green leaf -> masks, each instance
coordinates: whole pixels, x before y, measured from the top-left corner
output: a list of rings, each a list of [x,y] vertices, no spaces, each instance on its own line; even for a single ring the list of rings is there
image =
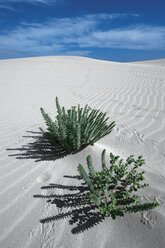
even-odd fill
[[[85,170],[81,164],[79,164],[78,169],[78,170],[83,178],[84,180],[87,184],[92,192],[94,191],[94,187],[91,180],[90,179]]]
[[[106,168],[105,159],[106,149],[104,149],[102,153],[101,159],[102,167],[103,170],[108,169]]]
[[[90,155],[87,157],[87,163],[89,171],[90,176],[94,178],[96,175],[96,173],[92,164],[92,159]]]
[[[101,198],[93,194],[90,194],[90,200],[94,205],[99,206],[101,202],[100,199]]]

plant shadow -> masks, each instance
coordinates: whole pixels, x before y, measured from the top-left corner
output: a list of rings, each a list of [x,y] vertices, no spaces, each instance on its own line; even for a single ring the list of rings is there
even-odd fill
[[[61,210],[60,213],[54,216],[50,216],[42,219],[39,221],[44,224],[49,222],[56,221],[61,220],[59,219],[69,218],[69,222],[70,226],[75,224],[76,226],[72,228],[71,232],[73,233],[71,234],[77,234],[85,231],[89,229],[103,221],[105,218],[105,216],[99,212],[98,208],[96,206],[92,205],[89,199],[89,188],[82,183],[81,182],[81,186],[74,186],[54,184],[50,184],[46,186],[41,187],[42,191],[44,189],[50,190],[48,189],[59,189],[73,191],[77,191],[76,193],[62,194],[57,194],[43,195],[41,194],[35,195],[32,197],[46,199],[49,205],[50,204],[54,204]],[[63,176],[65,177],[79,180],[83,179],[79,176]],[[65,210],[68,209],[67,211]]]
[[[54,161],[58,159],[62,158],[70,154],[75,154],[84,149],[87,146],[85,146],[78,150],[71,152],[67,152],[64,150],[57,151],[56,147],[50,143],[50,142],[41,132],[27,131],[26,132],[30,135],[23,136],[23,138],[29,138],[34,139],[34,141],[22,146],[23,147],[13,148],[9,148],[5,150],[14,152],[16,153],[12,154],[7,155],[11,157],[16,157],[16,159],[33,159],[36,161],[34,162],[45,161]]]

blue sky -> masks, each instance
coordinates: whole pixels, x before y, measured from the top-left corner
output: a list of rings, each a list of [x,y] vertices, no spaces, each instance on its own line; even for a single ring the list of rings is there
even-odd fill
[[[165,58],[165,0],[0,0],[0,59],[16,58],[36,56],[75,55],[113,61],[119,61],[123,62],[132,61]]]

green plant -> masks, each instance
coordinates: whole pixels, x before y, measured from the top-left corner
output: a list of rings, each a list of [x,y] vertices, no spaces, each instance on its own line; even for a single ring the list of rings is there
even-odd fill
[[[58,101],[58,99],[56,96],[56,101],[57,115],[54,122],[48,114],[47,115],[42,107],[41,112],[47,126],[47,130],[45,132],[41,127],[40,130],[56,148],[58,151],[63,150],[70,152],[76,151],[85,147],[89,145],[93,145],[97,141],[103,137],[110,133],[115,125],[115,121],[108,125],[107,123],[108,117],[106,119],[106,113],[103,113],[96,109],[91,109],[87,104],[83,110],[78,104],[77,110],[75,106],[72,107],[66,111],[64,107],[61,108]]]
[[[99,207],[101,213],[107,216],[111,216],[114,220],[118,216],[124,216],[124,213],[129,212],[137,212],[150,210],[158,206],[159,204],[157,201],[147,202],[142,201],[143,197],[133,193],[142,188],[148,187],[148,184],[141,182],[145,179],[144,176],[145,171],[137,172],[138,168],[142,166],[146,162],[141,155],[135,160],[133,155],[128,157],[125,163],[119,156],[115,156],[110,152],[110,166],[111,167],[107,168],[105,162],[105,156],[106,150],[104,149],[102,153],[101,162],[102,166],[102,170],[98,172],[95,171],[92,163],[92,159],[90,155],[87,158],[87,163],[89,172],[89,176],[86,172],[83,166],[79,163],[78,170],[84,180],[88,186],[90,191],[90,195],[89,195],[91,203],[98,207]]]

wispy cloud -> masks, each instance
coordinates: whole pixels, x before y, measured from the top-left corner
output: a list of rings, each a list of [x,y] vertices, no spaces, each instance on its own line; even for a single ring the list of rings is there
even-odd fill
[[[20,2],[24,3],[37,4],[35,3],[49,4],[57,2],[59,0],[0,0],[0,3],[6,3],[4,4],[13,3],[17,3],[15,2],[22,3]]]
[[[113,29],[111,26],[111,20],[118,18],[123,18],[124,14],[107,14],[101,13],[103,14],[80,16],[82,17],[68,18],[52,19],[44,23],[22,23],[17,27],[11,30],[1,32],[0,37],[0,49],[19,52],[23,54],[44,55],[57,55],[73,53],[77,55],[90,53],[90,49],[95,48],[120,48],[127,49],[156,50],[165,49],[165,27],[141,25],[131,26]],[[104,31],[103,27],[105,22],[110,24]]]
[[[0,9],[7,9],[13,11],[17,10],[16,9],[8,4],[1,4],[1,1],[0,4]]]
[[[134,49],[149,50],[153,49],[156,50],[165,49],[165,27],[154,27],[146,25],[137,25],[133,27],[124,27],[126,28],[118,29],[118,28],[105,31],[103,31],[97,30],[85,37],[79,37],[77,41],[78,45],[81,47],[92,47],[117,48]]]
[[[42,5],[46,6],[45,5],[49,6],[62,0],[0,0],[0,9],[7,9],[13,11],[17,11],[17,10],[14,6],[15,3],[20,3],[24,4],[26,3],[34,5]]]

